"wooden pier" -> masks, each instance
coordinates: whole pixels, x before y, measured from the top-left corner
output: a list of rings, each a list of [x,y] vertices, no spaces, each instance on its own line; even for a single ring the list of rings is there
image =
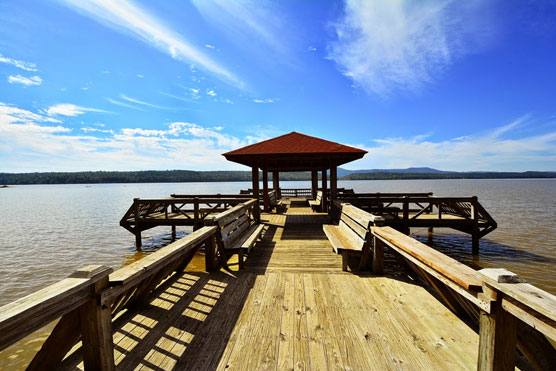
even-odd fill
[[[513,370],[514,364],[525,368],[550,366],[556,354],[545,336],[556,340],[556,297],[523,282],[509,271],[496,270],[475,271],[389,227],[369,227],[371,249],[375,274],[359,268],[359,259],[355,256],[349,261],[349,271],[343,271],[341,261],[323,231],[323,225],[332,221],[327,213],[314,213],[301,199],[287,201],[283,213],[262,213],[259,221],[265,225],[264,233],[247,258],[244,269],[238,270],[236,255],[224,258],[219,252],[216,226],[206,226],[138,261],[115,271],[101,267],[87,267],[58,283],[0,309],[0,350],[56,318],[62,317],[29,368],[92,369],[207,369],[364,369],[368,370],[399,369],[482,369]],[[188,270],[187,265],[202,245],[206,252],[206,270]],[[465,316],[464,308],[477,316]],[[256,224],[252,211],[248,216]],[[217,264],[228,266],[219,270]],[[386,250],[386,258],[379,257]]]

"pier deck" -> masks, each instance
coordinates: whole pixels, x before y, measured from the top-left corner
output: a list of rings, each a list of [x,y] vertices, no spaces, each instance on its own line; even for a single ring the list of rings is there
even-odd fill
[[[156,290],[147,304],[125,313],[114,321],[114,337],[115,361],[117,369],[247,369],[386,369],[476,369],[479,336],[422,287],[403,277],[387,276],[363,276],[342,272],[341,258],[335,254],[322,229],[322,223],[327,221],[327,214],[311,213],[303,208],[289,207],[284,214],[261,214],[261,221],[268,225],[263,238],[254,248],[241,271],[207,273],[186,271],[169,279]],[[64,364],[70,370],[80,362],[79,351],[75,357],[69,357]]]

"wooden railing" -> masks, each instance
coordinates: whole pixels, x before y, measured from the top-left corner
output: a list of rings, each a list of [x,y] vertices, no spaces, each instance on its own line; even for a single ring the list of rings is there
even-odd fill
[[[136,235],[136,245],[139,249],[141,245],[141,232],[148,229],[158,226],[172,226],[172,233],[175,238],[175,226],[193,226],[194,230],[203,226],[205,218],[209,215],[215,215],[227,209],[247,200],[252,199],[250,195],[225,195],[217,194],[215,195],[173,195],[169,198],[147,199],[135,198],[132,205],[129,208],[120,221],[120,225],[132,233]]]
[[[513,370],[516,364],[522,358],[517,358],[516,346],[535,369],[549,369],[554,366],[556,351],[546,338],[556,341],[556,297],[523,281],[519,276],[503,269],[484,269],[477,271],[389,227],[372,227],[374,258],[373,267],[377,274],[382,272],[384,248],[386,246],[412,269],[420,278],[434,289],[450,309],[460,315],[462,310],[479,322],[479,335],[478,370]]]
[[[60,317],[56,326],[30,364],[28,369],[56,369],[69,351],[81,340],[84,365],[86,370],[114,370],[114,355],[112,335],[112,319],[121,311],[143,301],[160,283],[175,272],[182,271],[199,248],[204,245],[208,255],[215,251],[216,244],[214,240],[216,227],[203,227],[189,235],[141,259],[114,272],[109,268],[101,266],[88,266],[74,273],[70,277],[14,302],[0,308],[0,350],[3,349]],[[213,269],[211,260],[206,260],[207,270]]]

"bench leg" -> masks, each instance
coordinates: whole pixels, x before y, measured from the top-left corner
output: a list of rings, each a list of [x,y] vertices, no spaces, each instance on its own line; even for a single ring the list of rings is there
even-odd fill
[[[242,250],[239,250],[238,255],[239,270],[244,268],[244,254]]]
[[[348,271],[348,260],[349,256],[348,254],[348,250],[342,250],[342,271]]]

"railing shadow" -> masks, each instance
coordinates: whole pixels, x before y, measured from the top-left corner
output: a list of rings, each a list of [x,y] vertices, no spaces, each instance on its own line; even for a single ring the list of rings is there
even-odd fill
[[[151,295],[147,304],[138,305],[123,314],[113,322],[113,333],[116,368],[125,370],[145,367],[156,370],[193,369],[216,370],[255,278],[254,274],[240,272],[235,275],[224,272],[209,273],[191,272],[182,272],[175,275],[160,285]],[[74,369],[80,363],[80,350],[64,361],[64,368]]]

